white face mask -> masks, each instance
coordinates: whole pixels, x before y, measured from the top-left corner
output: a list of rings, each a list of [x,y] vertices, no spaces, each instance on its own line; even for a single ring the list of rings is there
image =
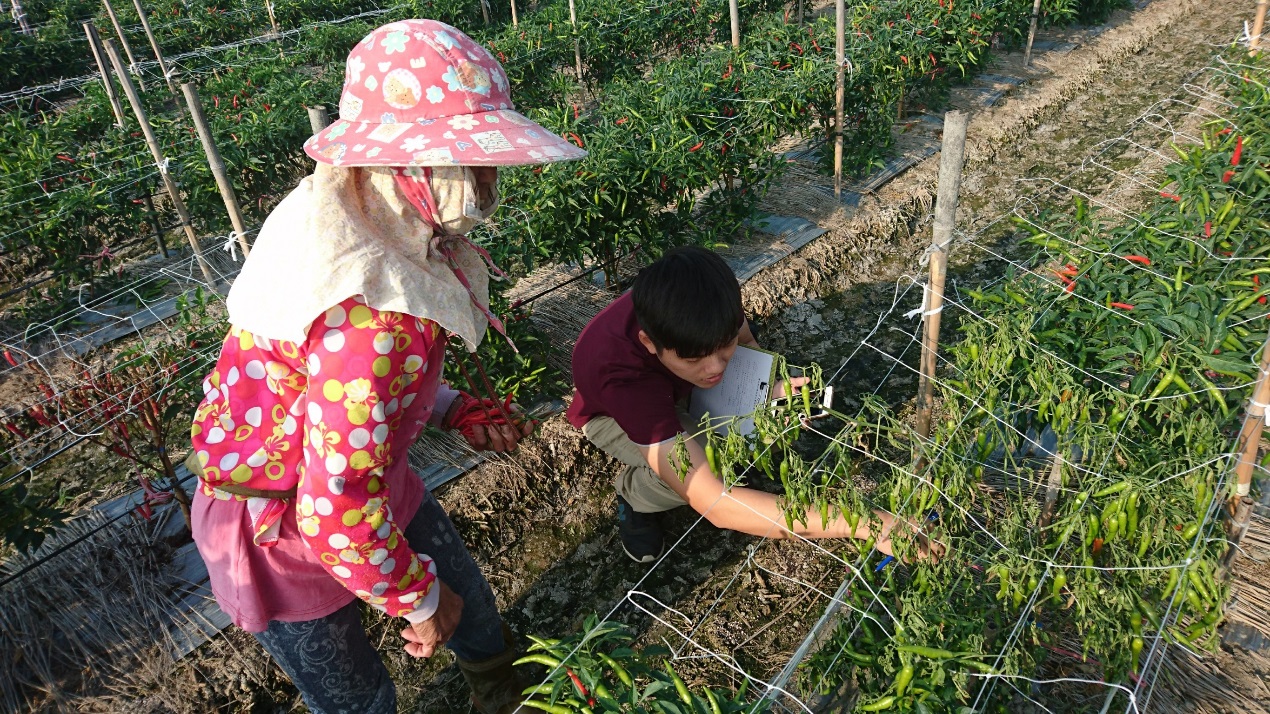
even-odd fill
[[[478,181],[472,168],[456,166],[432,167],[431,191],[437,207],[436,222],[446,235],[464,235],[491,216],[500,204],[496,183],[483,183]],[[422,170],[418,175],[422,179]]]

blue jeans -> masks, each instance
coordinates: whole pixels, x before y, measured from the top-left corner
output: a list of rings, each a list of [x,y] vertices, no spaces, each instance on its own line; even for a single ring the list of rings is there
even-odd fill
[[[271,621],[265,632],[252,633],[298,688],[312,714],[393,714],[397,711],[395,687],[375,648],[371,645],[361,623],[358,605],[357,600],[326,617],[300,622]],[[439,579],[457,593],[464,601],[461,620],[447,646],[458,658],[475,662],[503,653],[505,644],[492,590],[443,509],[430,492],[426,494],[417,513],[403,532],[415,552],[427,554],[434,560]]]

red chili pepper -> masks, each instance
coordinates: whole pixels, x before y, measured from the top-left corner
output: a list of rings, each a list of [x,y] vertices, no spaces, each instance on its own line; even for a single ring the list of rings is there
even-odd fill
[[[799,44],[791,42],[791,47],[797,50],[800,56],[804,54],[803,48]]]
[[[214,107],[218,109],[219,107],[219,96],[214,96]]]
[[[702,148],[704,141],[701,141],[689,149],[689,153],[695,152]]]
[[[1235,173],[1233,169],[1232,170],[1228,170],[1223,174],[1222,181],[1223,184],[1229,183],[1232,179]]]
[[[1179,195],[1170,193],[1169,192],[1161,191],[1160,193],[1161,197],[1167,198],[1176,201],[1180,202],[1181,198]]]
[[[726,79],[730,78],[733,72],[733,67],[731,62],[729,62],[726,72],[722,75],[722,79],[726,80]]]
[[[1243,136],[1238,136],[1236,140],[1236,146],[1231,158],[1231,167],[1237,167],[1239,164],[1242,152],[1243,144]]]
[[[266,104],[263,104],[263,110],[267,113],[271,110],[270,106],[268,103],[264,103]]]
[[[624,124],[628,121],[628,117],[622,117],[615,121],[615,125],[620,125]]]
[[[573,112],[575,120],[578,119],[580,114],[578,105],[576,103],[572,105],[573,109]]]
[[[1127,310],[1134,310],[1134,305],[1126,303],[1120,302],[1111,302],[1110,305],[1112,307]]]
[[[3,349],[3,357],[10,365],[15,367],[18,366],[17,362],[8,349]]]
[[[232,107],[236,110],[239,106],[239,95],[236,93],[232,99]]]
[[[1228,134],[1232,131],[1231,127],[1227,127],[1218,132],[1219,137],[1220,136],[1226,135]]]
[[[720,154],[726,154],[726,153],[729,147],[726,143],[721,146]]]
[[[909,64],[909,60],[907,56],[901,54],[900,58],[906,66],[907,65]]]
[[[813,46],[818,53],[822,51],[814,37],[814,32],[812,28],[808,26],[808,32],[810,40]]]
[[[933,66],[937,64],[937,60],[934,54],[932,53],[928,53],[928,56]]]
[[[1210,238],[1212,235],[1212,224],[1210,220],[1209,222],[1205,222],[1204,227],[1204,234],[1205,238]]]
[[[65,162],[71,163],[75,163],[76,161],[75,159],[67,155],[63,154],[57,154],[56,158]]]
[[[570,669],[566,669],[566,671],[581,695],[587,698],[588,706],[594,707],[596,703],[595,699],[590,694],[587,689],[583,684],[580,678]]]
[[[1120,256],[1124,259],[1128,261],[1148,266],[1151,265],[1151,261],[1143,255],[1129,255]]]
[[[1093,555],[1097,555],[1103,547],[1104,541],[1102,538],[1095,538],[1093,542],[1092,551]]]
[[[1076,286],[1076,282],[1072,281],[1065,286],[1064,291],[1068,293],[1074,293]]]
[[[584,148],[584,144],[581,138],[575,133],[570,132],[567,136],[572,138],[579,148]]]

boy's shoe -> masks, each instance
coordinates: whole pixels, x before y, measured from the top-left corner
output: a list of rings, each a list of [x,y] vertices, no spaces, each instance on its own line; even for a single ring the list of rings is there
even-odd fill
[[[662,554],[664,542],[662,528],[656,514],[642,513],[634,510],[624,498],[618,495],[617,502],[619,533],[624,550],[629,557],[639,563],[648,563],[654,561]]]

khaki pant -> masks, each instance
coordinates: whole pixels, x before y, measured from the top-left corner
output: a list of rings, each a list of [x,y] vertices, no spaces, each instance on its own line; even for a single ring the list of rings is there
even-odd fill
[[[636,512],[651,513],[666,511],[687,503],[651,469],[639,446],[634,443],[613,418],[605,416],[596,416],[587,422],[582,430],[586,438],[603,451],[624,464],[615,476],[614,483],[616,492],[629,503]],[[689,432],[693,430],[686,413],[680,413],[681,422]]]

